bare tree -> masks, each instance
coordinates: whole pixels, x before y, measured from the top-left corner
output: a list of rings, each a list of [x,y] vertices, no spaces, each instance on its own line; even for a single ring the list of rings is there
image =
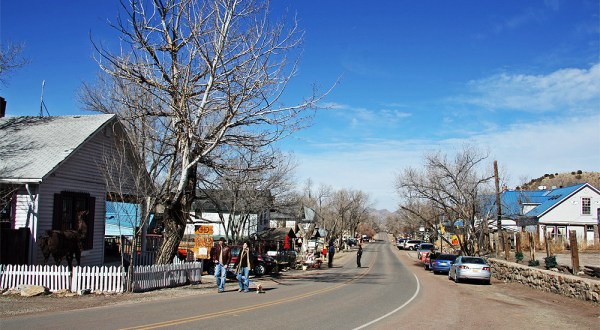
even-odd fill
[[[365,222],[371,219],[368,209],[370,206],[369,196],[362,191],[358,191],[346,189],[342,189],[334,192],[328,204],[323,213],[323,226],[327,231],[327,241],[337,240],[341,248],[342,242],[341,238],[344,234],[349,235],[353,235],[356,233],[358,226],[361,222]]]
[[[313,182],[310,178],[305,181],[302,195],[299,199],[301,204],[315,211],[315,215],[313,221],[306,225],[299,226],[299,234],[303,239],[302,246],[303,252],[307,251],[309,239],[315,236],[315,230],[319,227],[323,226],[324,222],[324,218],[323,215],[328,201],[332,195],[333,187],[321,184],[315,189],[313,187]]]
[[[119,228],[123,225],[132,227],[131,255],[129,261],[127,291],[133,290],[132,282],[134,261],[137,255],[137,251],[145,252],[145,233],[150,220],[151,212],[156,206],[157,201],[154,197],[154,183],[149,176],[144,163],[139,157],[120,123],[107,127],[106,134],[113,136],[112,141],[113,145],[103,149],[103,153],[97,164],[104,179],[107,189],[107,201],[114,202],[115,211],[120,215],[117,221]],[[121,246],[121,264],[125,266],[124,253],[123,246]],[[138,247],[138,242],[143,245]]]
[[[8,77],[16,70],[24,66],[29,63],[28,59],[22,56],[24,48],[24,44],[20,43],[8,43],[5,48],[0,47],[0,85],[6,86],[8,83]]]
[[[122,4],[123,15],[112,25],[120,35],[120,52],[95,44],[99,56],[98,61],[104,75],[97,86],[83,85],[82,96],[85,107],[99,111],[119,113],[127,124],[130,134],[138,134],[137,144],[156,183],[158,200],[164,207],[164,240],[157,262],[162,263],[170,262],[183,235],[195,193],[199,166],[215,167],[220,159],[214,156],[229,149],[257,149],[283,138],[306,125],[316,104],[324,95],[317,92],[297,105],[283,105],[280,100],[289,81],[296,71],[298,60],[288,57],[296,54],[302,38],[295,21],[272,23],[268,10],[268,2],[233,0],[157,0],[151,1],[131,0]]]
[[[292,157],[278,151],[268,148],[262,152],[249,152],[241,154],[230,162],[229,166],[218,170],[210,169],[216,178],[206,173],[201,176],[199,194],[208,199],[218,212],[221,223],[225,229],[226,239],[230,239],[236,242],[255,231],[250,232],[252,227],[256,228],[257,215],[262,211],[275,206],[291,192],[293,185],[291,176],[296,165]],[[250,230],[244,233],[243,229]]]
[[[493,178],[490,166],[488,170],[480,168],[487,155],[469,146],[465,146],[461,151],[457,152],[453,159],[449,159],[447,155],[440,152],[424,155],[424,167],[422,171],[409,168],[396,178],[396,186],[399,194],[413,204],[407,204],[401,207],[405,211],[423,219],[423,223],[431,225],[437,215],[442,215],[453,223],[459,220],[463,221],[464,240],[459,240],[461,250],[468,254],[475,253],[477,248],[476,243],[482,232],[476,232],[475,220],[480,209],[480,194]],[[427,204],[432,211],[429,217],[419,208]]]

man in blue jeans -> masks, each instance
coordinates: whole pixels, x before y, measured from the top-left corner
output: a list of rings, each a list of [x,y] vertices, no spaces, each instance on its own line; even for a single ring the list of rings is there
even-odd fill
[[[224,288],[226,280],[227,267],[229,263],[231,258],[230,249],[225,243],[225,238],[221,237],[218,242],[218,244],[215,248],[214,258],[213,261],[215,265],[215,270],[214,274],[219,293],[224,292]]]

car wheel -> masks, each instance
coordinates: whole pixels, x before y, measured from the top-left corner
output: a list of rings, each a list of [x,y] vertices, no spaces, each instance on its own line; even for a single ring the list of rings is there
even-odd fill
[[[454,277],[454,282],[456,283],[460,283],[461,280],[460,279],[456,273]]]
[[[485,280],[484,283],[486,285],[491,285],[491,280],[489,279],[487,280]]]
[[[428,267],[426,263],[424,266],[424,270],[428,270]]]
[[[254,268],[254,275],[257,276],[262,276],[266,273],[266,269],[264,265],[264,264],[260,263],[262,264],[257,264]]]
[[[433,270],[433,273],[434,275],[438,273],[436,270]]]

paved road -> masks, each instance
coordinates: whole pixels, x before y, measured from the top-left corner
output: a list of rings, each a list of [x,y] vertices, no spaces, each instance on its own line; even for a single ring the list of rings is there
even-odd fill
[[[60,329],[82,327],[87,329],[154,328],[164,327],[186,329],[215,328],[219,327],[253,329],[281,327],[287,329],[317,328],[322,329],[341,329],[358,328],[391,312],[408,303],[418,294],[419,286],[415,276],[398,261],[396,254],[389,243],[381,241],[367,244],[364,249],[362,267],[357,269],[353,254],[339,260],[333,269],[327,269],[298,272],[299,276],[286,276],[277,284],[267,283],[266,294],[228,292],[220,294],[215,293],[136,304],[113,306],[66,312],[2,319],[2,330],[29,328]]]
[[[363,255],[363,268],[357,269],[353,255],[340,259],[333,269],[298,272],[296,276],[285,276],[277,283],[265,281],[267,294],[239,293],[233,290],[220,294],[216,292],[133,304],[111,306],[64,312],[8,318],[0,320],[1,330],[26,328],[61,329],[79,328],[94,329],[124,329],[175,328],[180,329],[219,328],[268,329],[304,329],[308,328],[329,329],[388,329],[411,328],[429,329],[444,328],[479,329],[483,328],[500,329],[597,329],[600,322],[600,307],[587,303],[547,293],[538,292],[515,284],[506,284],[494,281],[492,285],[458,284],[448,281],[446,276],[425,272],[415,259],[416,252],[400,251],[392,244],[384,240],[366,244]]]

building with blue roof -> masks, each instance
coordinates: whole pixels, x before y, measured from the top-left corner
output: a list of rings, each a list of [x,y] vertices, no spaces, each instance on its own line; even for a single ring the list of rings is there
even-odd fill
[[[584,183],[565,187],[554,187],[550,189],[542,189],[530,191],[522,190],[506,190],[501,193],[502,228],[517,231],[524,229],[531,232],[537,232],[542,239],[546,234],[553,239],[569,239],[570,231],[575,231],[579,242],[583,241],[589,244],[599,244],[599,234],[598,230],[600,223],[600,191],[588,183]],[[488,208],[484,207],[485,213],[492,217],[496,213],[495,196],[487,196]]]

